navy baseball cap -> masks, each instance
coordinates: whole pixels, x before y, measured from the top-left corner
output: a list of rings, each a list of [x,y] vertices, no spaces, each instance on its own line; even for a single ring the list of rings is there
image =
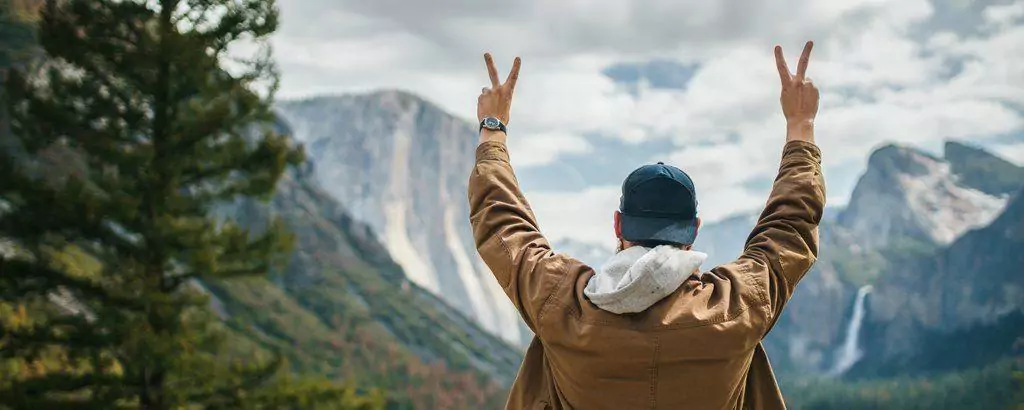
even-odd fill
[[[623,238],[631,242],[652,240],[684,245],[692,245],[697,235],[697,203],[694,185],[690,177],[677,167],[658,162],[657,164],[645,165],[633,171],[623,183],[619,209],[621,216],[621,233]]]

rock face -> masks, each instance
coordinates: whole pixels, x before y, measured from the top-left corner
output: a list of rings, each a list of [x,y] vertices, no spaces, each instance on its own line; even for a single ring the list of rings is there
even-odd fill
[[[413,283],[437,295],[487,329],[509,341],[518,343],[521,337],[521,319],[477,255],[468,222],[467,182],[474,160],[476,130],[472,125],[411,94],[395,91],[386,91],[369,94],[315,99],[282,103],[278,109],[294,128],[296,138],[306,144],[308,155],[318,164],[314,176],[327,193],[341,202],[356,219],[364,222],[377,232],[388,251]]]
[[[986,227],[966,233],[948,246],[931,255],[902,263],[891,274],[880,281],[879,292],[870,303],[869,324],[872,328],[873,336],[867,346],[877,356],[877,362],[896,361],[902,362],[924,353],[932,335],[947,335],[989,328],[1011,315],[1024,313],[1024,251],[1024,193],[1023,189],[1011,201],[1001,215]],[[1014,341],[991,338],[982,346],[959,345],[967,356],[974,350],[1010,352]],[[1017,337],[1022,334],[1021,328],[1016,328]]]
[[[966,201],[950,202],[968,214],[972,212],[976,220],[963,222],[967,227],[955,239],[931,254],[905,261],[893,267],[893,274],[883,278],[895,286],[880,289],[871,310],[873,321],[891,321],[904,314],[917,325],[930,329],[951,330],[979,323],[990,322],[1024,306],[1024,253],[1020,252],[1024,238],[1024,169],[978,149],[952,142],[946,144],[945,157],[964,198],[972,198],[979,206],[964,206]],[[1000,208],[993,216],[989,209],[995,207]],[[900,295],[891,293],[898,288]]]
[[[986,225],[997,216],[1005,204],[1005,198],[997,194],[989,194],[970,185],[969,182],[985,181],[978,171],[966,179],[954,173],[951,163],[910,148],[891,145],[879,149],[870,156],[868,168],[854,191],[846,211],[839,216],[839,224],[848,230],[865,249],[875,249],[889,245],[892,240],[907,238],[938,245],[947,245],[968,230]],[[955,156],[960,157],[959,144],[949,144]]]
[[[956,142],[950,141],[945,144],[944,159],[950,164],[952,172],[959,177],[960,183],[990,195],[997,196],[1011,195],[1019,188],[1024,180],[1024,169],[991,154],[983,150]]]

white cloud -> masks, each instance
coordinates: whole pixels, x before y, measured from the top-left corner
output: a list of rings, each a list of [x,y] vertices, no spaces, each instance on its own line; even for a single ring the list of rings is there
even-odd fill
[[[526,167],[547,164],[554,160],[560,155],[566,153],[582,154],[590,151],[593,147],[583,138],[577,135],[559,132],[548,132],[522,136],[524,138],[515,138],[508,142],[509,150],[515,154],[510,154],[511,161],[515,167]]]
[[[992,150],[998,155],[1020,166],[1024,166],[1024,141],[1020,142],[1002,144],[991,147]]]
[[[1017,2],[1003,5],[994,5],[986,8],[983,13],[984,20],[990,27],[995,29],[1008,27],[1021,21],[1024,17],[1024,2]]]

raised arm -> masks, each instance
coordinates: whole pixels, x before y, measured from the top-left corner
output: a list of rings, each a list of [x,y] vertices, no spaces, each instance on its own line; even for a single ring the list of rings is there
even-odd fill
[[[511,100],[520,65],[520,59],[516,58],[511,73],[504,84],[500,84],[490,55],[485,56],[492,87],[483,90],[478,102],[478,118],[481,122],[480,142],[476,151],[476,163],[469,180],[469,192],[470,218],[476,246],[482,258],[530,328],[539,335],[537,323],[550,294],[560,285],[565,276],[558,267],[557,258],[552,253],[548,242],[541,234],[534,215],[521,191],[509,161],[504,124],[508,123]],[[489,119],[500,121],[502,126],[495,126]]]
[[[821,170],[821,154],[814,142],[814,121],[818,106],[818,90],[805,75],[813,43],[808,42],[801,57],[796,75],[791,75],[782,54],[781,47],[776,46],[775,53],[779,72],[782,82],[781,103],[787,122],[787,141],[784,147],[779,171],[767,203],[753,231],[748,238],[741,259],[753,260],[758,280],[767,284],[767,297],[769,304],[770,324],[774,324],[797,284],[816,260],[818,249],[818,225],[821,219],[825,203],[825,188]]]

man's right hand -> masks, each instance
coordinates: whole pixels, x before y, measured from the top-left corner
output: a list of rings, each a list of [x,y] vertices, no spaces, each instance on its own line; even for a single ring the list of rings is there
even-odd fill
[[[786,63],[781,46],[775,46],[775,55],[782,86],[780,102],[787,122],[787,142],[797,140],[814,142],[813,124],[818,110],[819,92],[810,79],[805,77],[813,42],[808,40],[799,61],[796,74],[792,75]]]

